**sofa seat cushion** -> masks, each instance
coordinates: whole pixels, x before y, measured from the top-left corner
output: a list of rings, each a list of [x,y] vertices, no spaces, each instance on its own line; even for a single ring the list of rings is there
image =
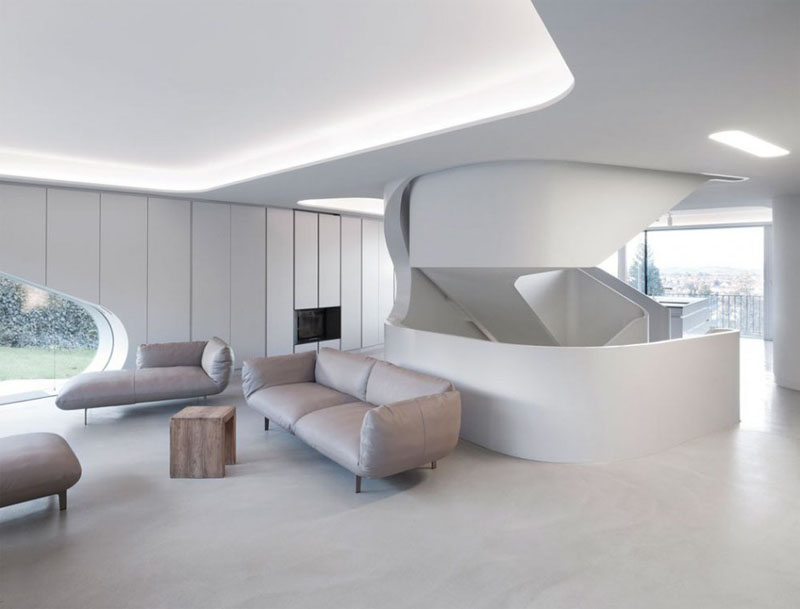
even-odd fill
[[[303,417],[320,409],[324,409],[353,401],[352,396],[342,393],[315,383],[308,382],[271,386],[254,392],[248,399],[248,404],[263,414],[273,422],[293,433],[296,422]]]
[[[30,433],[0,438],[0,507],[14,504],[59,493],[68,489],[80,479],[82,472],[80,463],[68,444],[61,436],[50,433]]]
[[[81,409],[103,406],[131,404],[135,402],[134,381],[134,370],[122,370],[120,371],[104,371],[83,373],[71,378],[60,388],[56,403],[59,408],[64,410]]]
[[[373,367],[368,380],[366,391],[366,401],[377,406],[446,392],[453,389],[452,384],[447,380],[399,367],[387,362],[379,361]]]
[[[332,460],[353,472],[360,472],[359,463],[360,440],[362,423],[367,413],[371,410],[372,406],[363,402],[353,402],[316,411],[301,418],[295,425],[295,434],[308,444]]]
[[[188,366],[175,366],[162,368],[146,368],[135,371],[135,398],[137,402],[145,402],[212,395],[219,393],[220,387],[211,380],[200,367]]]
[[[376,360],[372,358],[328,348],[322,348],[316,357],[315,378],[316,382],[337,391],[351,395],[359,401],[364,401],[366,398],[367,382]]]

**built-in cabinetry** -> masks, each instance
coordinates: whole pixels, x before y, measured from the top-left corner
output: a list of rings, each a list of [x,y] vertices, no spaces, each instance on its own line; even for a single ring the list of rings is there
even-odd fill
[[[244,359],[328,347],[351,351],[383,342],[383,323],[393,303],[393,272],[384,241],[382,221],[310,211],[231,204],[85,190],[0,183],[0,271],[103,306],[119,317],[130,338],[127,366],[133,366],[138,343],[201,340],[216,335],[232,343],[238,368]],[[295,346],[295,309],[336,309],[340,315],[331,317],[336,332],[324,334],[319,341]]]
[[[381,267],[380,260],[382,229],[382,222],[365,218],[362,222],[362,329],[362,347],[373,346],[382,343],[382,331],[383,321],[380,317],[380,300],[379,296]]]
[[[312,212],[294,211],[294,309],[309,309],[318,307],[319,252],[318,229],[318,214]]]
[[[341,263],[341,216],[328,214],[318,214],[318,308],[340,307]]]
[[[293,248],[294,238],[293,210],[270,208],[267,211],[267,270],[266,283],[267,305],[267,356],[289,354],[293,352],[294,342],[294,308],[295,296],[293,287],[294,277],[294,252]]]
[[[350,350],[362,348],[362,325],[361,321],[362,289],[362,220],[354,217],[341,217],[341,350]]]

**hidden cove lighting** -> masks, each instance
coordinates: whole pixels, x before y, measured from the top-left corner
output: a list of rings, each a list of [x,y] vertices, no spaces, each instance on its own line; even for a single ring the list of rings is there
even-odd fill
[[[725,144],[761,158],[771,158],[783,156],[790,154],[790,151],[741,130],[731,130],[713,133],[709,135],[709,139]]]
[[[360,214],[378,215],[382,216],[384,213],[384,203],[383,199],[377,198],[328,198],[324,199],[311,199],[298,201],[298,205],[307,207]]]

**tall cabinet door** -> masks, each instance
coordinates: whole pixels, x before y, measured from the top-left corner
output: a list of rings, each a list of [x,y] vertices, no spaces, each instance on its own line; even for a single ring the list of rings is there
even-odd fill
[[[231,318],[230,301],[230,228],[231,212],[230,205],[217,203],[192,202],[192,279],[191,283],[192,295],[191,335],[193,340],[208,340],[214,335],[229,343]]]
[[[264,356],[266,352],[266,292],[265,288],[266,276],[266,209],[262,207],[239,205],[232,205],[231,211],[231,343],[234,349],[237,369],[245,359]]]
[[[318,214],[312,212],[294,211],[294,309],[301,309],[318,308]]]
[[[379,312],[380,260],[380,243],[382,222],[365,218],[362,222],[362,346],[367,347],[380,344],[382,334],[379,327],[382,323]]]
[[[190,339],[191,293],[191,211],[189,201],[149,198],[148,203],[148,315],[147,342],[164,342],[185,341]]]
[[[319,214],[319,236],[318,240],[319,250],[318,270],[319,274],[318,293],[318,303],[319,308],[340,306],[341,256],[340,221],[340,216],[328,214]]]
[[[294,299],[293,276],[293,244],[294,238],[293,211],[288,209],[271,208],[267,209],[267,241],[266,245],[267,257],[267,356],[292,354],[294,346]]]
[[[361,335],[362,331],[361,317],[362,299],[361,257],[362,251],[362,222],[360,218],[348,217],[341,217],[341,350],[361,349],[362,345]]]
[[[99,193],[70,190],[48,189],[47,218],[47,285],[66,294],[95,303],[99,303],[100,267],[100,198]]]
[[[387,246],[383,229],[383,225],[381,225],[379,244],[379,288],[378,292],[379,306],[379,342],[384,343],[384,325],[392,310],[394,302],[394,273],[393,264]]]

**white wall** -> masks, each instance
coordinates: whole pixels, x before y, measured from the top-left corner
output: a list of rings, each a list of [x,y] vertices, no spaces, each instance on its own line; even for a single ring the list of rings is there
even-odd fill
[[[773,283],[774,305],[773,325],[774,329],[774,371],[776,383],[789,389],[800,390],[800,196],[773,200],[773,259],[774,279]]]
[[[214,334],[232,343],[238,367],[245,358],[293,353],[295,281],[309,283],[308,297],[330,304],[342,299],[342,348],[350,351],[382,342],[383,313],[390,308],[391,267],[384,250],[382,221],[365,219],[368,229],[363,232],[361,218],[301,212],[313,235],[300,249],[309,272],[297,269],[295,257],[295,214],[294,210],[92,191],[1,183],[0,188],[0,271],[106,307],[118,316],[128,332],[130,345],[126,366],[134,366],[136,346],[141,343],[206,339]],[[362,341],[362,305],[368,303],[367,343]],[[370,261],[365,278],[361,250],[368,251]],[[362,232],[368,236],[367,244],[362,243]],[[315,257],[305,259],[311,249]]]
[[[730,331],[679,340],[613,347],[559,347],[504,344],[388,324],[385,348],[387,361],[451,380],[461,393],[462,407],[461,437],[486,448],[525,459],[558,462],[602,462],[648,455],[700,436],[737,425],[739,418],[739,333]]]

